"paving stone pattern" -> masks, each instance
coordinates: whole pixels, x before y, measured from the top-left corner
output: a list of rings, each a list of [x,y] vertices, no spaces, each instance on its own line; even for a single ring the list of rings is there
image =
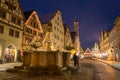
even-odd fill
[[[0,80],[92,80],[93,74],[93,69],[91,68],[82,67],[79,69],[74,69],[70,71],[72,72],[70,72],[63,76],[64,75],[36,75],[32,74],[20,73],[12,73],[4,72],[0,72]]]

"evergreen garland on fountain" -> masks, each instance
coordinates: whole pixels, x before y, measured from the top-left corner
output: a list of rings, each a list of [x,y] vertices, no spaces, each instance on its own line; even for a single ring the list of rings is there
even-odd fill
[[[37,51],[35,50],[39,50],[38,49],[41,45],[40,41],[40,37],[34,37],[34,38],[30,44],[30,50]]]

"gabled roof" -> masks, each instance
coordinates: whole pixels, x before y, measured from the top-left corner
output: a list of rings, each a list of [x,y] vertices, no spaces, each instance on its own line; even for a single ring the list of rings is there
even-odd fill
[[[30,19],[33,17],[34,14],[34,16],[38,22],[36,23],[38,23],[38,27],[35,29],[41,32],[42,34],[43,32],[43,31],[40,20],[39,21],[39,17],[36,11],[35,10],[32,10],[24,12],[25,21],[25,25],[29,24]]]
[[[64,26],[64,32],[66,32],[67,28],[70,30],[70,28],[69,24],[63,24]]]
[[[42,24],[47,23],[54,17],[58,10],[54,12],[49,14],[40,16],[40,19]]]
[[[25,21],[28,19],[34,10],[28,10],[30,11],[25,11],[24,13]]]
[[[91,50],[88,48],[87,48],[84,54],[89,53],[91,53]]]
[[[71,32],[71,34],[72,42],[75,43],[75,38],[76,32]]]

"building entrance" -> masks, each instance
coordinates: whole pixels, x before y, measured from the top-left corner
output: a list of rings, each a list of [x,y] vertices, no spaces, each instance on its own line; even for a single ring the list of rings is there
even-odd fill
[[[9,45],[5,50],[4,58],[4,62],[14,62],[16,51],[15,47],[13,45]]]

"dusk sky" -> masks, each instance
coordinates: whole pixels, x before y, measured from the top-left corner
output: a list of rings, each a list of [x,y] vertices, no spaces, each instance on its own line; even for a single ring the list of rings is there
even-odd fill
[[[62,14],[63,22],[64,23],[70,24],[71,28],[72,31],[73,29],[73,23],[75,16],[76,16],[79,22],[79,30],[81,45],[84,50],[87,48],[89,48],[91,49],[94,45],[95,42],[98,41],[99,38],[102,30],[110,30],[113,26],[114,22],[116,18],[120,13],[120,8],[118,8],[118,5],[120,5],[120,0],[20,0],[23,11],[31,10],[32,9],[36,10],[39,14],[39,16],[40,16],[54,12],[59,9],[60,10]]]

